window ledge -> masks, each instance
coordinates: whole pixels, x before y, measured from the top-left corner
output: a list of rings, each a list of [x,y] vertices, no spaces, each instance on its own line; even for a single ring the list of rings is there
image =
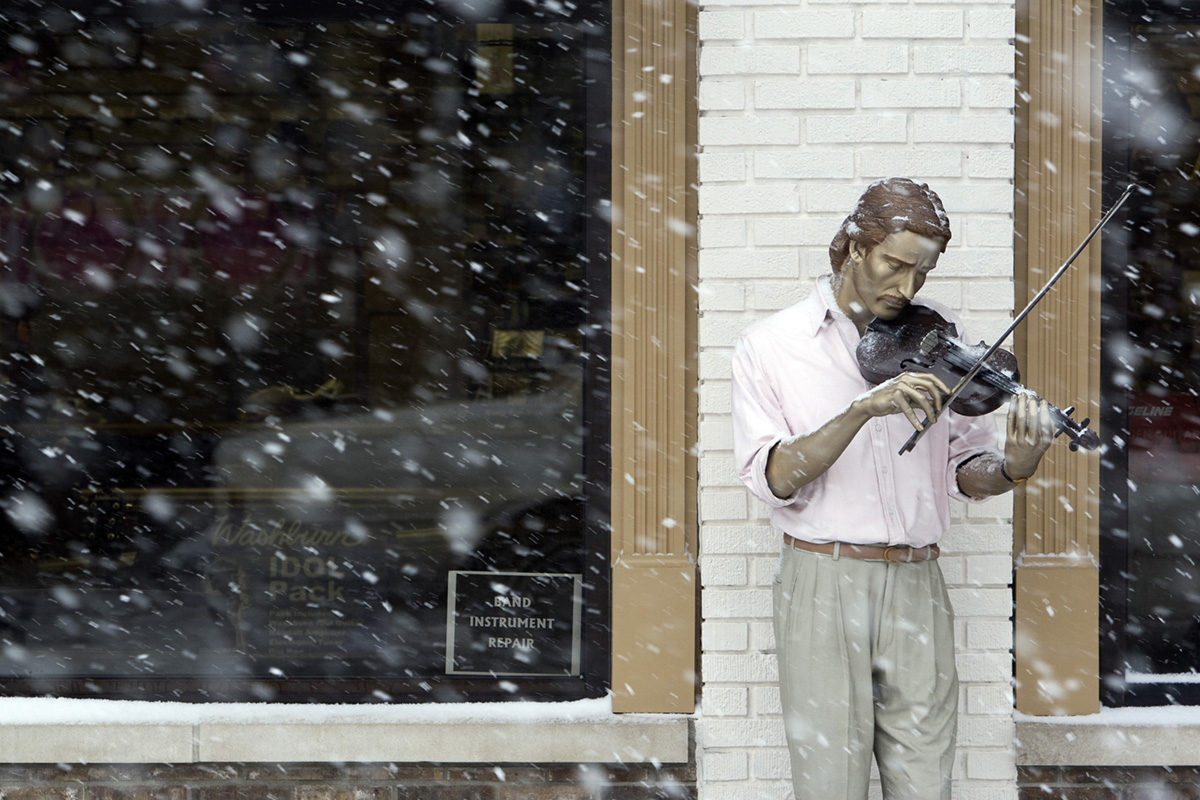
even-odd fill
[[[407,706],[320,706],[225,704],[200,705],[80,700],[25,700],[0,697],[0,763],[401,762],[482,763],[614,763],[686,763],[689,759],[690,715],[615,715],[608,700],[567,703],[514,703]]]
[[[1174,707],[1104,709],[1098,714],[1082,716],[1037,717],[1016,713],[1017,764],[1023,766],[1175,766],[1200,765],[1200,707]]]

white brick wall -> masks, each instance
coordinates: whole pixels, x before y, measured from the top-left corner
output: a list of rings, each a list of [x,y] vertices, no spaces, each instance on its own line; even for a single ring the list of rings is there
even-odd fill
[[[704,692],[698,732],[702,800],[779,800],[790,796],[789,764],[780,717],[769,588],[778,554],[778,535],[770,529],[765,508],[742,488],[733,472],[729,414],[729,359],[736,336],[747,324],[806,296],[814,277],[828,271],[827,246],[833,232],[868,182],[902,174],[927,181],[944,199],[956,235],[925,292],[962,313],[974,337],[989,337],[1005,328],[1012,312],[1013,96],[1015,12],[1011,1],[947,2],[943,0],[855,3],[838,0],[720,0],[702,3],[699,14],[700,202],[700,490]],[[942,561],[957,612],[958,661],[962,688],[955,799],[1015,798],[1011,681],[1011,499],[1007,497],[956,509]]]

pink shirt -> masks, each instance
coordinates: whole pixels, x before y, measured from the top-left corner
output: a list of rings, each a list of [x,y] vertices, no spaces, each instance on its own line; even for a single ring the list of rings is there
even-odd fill
[[[735,457],[742,480],[758,498],[771,507],[771,523],[780,530],[804,541],[924,546],[938,541],[950,526],[949,497],[972,501],[958,489],[956,470],[970,457],[998,449],[998,434],[991,416],[967,417],[948,411],[908,454],[897,453],[915,430],[902,414],[871,418],[829,470],[787,499],[776,497],[766,481],[765,470],[770,449],[783,440],[811,432],[844,410],[852,400],[871,388],[859,371],[854,353],[860,337],[854,323],[837,307],[828,275],[818,278],[817,288],[808,298],[749,327],[738,340],[733,361],[732,409]],[[921,301],[957,324],[958,320],[939,304]]]

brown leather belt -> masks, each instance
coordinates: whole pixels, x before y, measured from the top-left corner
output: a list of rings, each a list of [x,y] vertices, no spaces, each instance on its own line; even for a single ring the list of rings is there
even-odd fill
[[[907,545],[888,546],[862,545],[838,542],[832,543],[812,543],[784,534],[784,542],[792,548],[817,553],[866,560],[883,561],[891,563],[914,563],[937,559],[941,553],[937,543],[916,549]]]

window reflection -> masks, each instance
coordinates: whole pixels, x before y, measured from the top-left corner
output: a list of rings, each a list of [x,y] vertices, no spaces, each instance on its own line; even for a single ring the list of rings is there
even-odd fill
[[[584,574],[591,421],[584,416],[599,341],[597,207],[604,188],[589,178],[589,159],[604,156],[588,123],[588,103],[609,103],[606,85],[594,85],[594,62],[608,68],[603,29],[581,13],[548,19],[527,13],[485,22],[435,15],[422,5],[382,21],[235,21],[207,13],[176,20],[92,19],[83,14],[8,20],[0,65],[3,200],[0,204],[1,432],[0,679],[36,690],[109,691],[95,681],[135,677],[246,680],[216,693],[274,697],[282,678],[410,678],[419,687],[445,673],[447,577],[452,570]],[[517,659],[530,675],[565,675],[553,654],[530,652]]]
[[[1112,278],[1109,298],[1123,297],[1122,307],[1113,311],[1125,324],[1108,339],[1110,402],[1124,412],[1127,432],[1127,473],[1105,501],[1123,497],[1127,516],[1113,533],[1120,539],[1120,567],[1109,566],[1114,585],[1105,590],[1123,595],[1109,605],[1125,609],[1125,619],[1113,621],[1125,643],[1118,670],[1117,684],[1169,684],[1200,672],[1200,528],[1196,523],[1200,502],[1200,240],[1200,75],[1196,73],[1198,27],[1193,23],[1131,26],[1130,67],[1122,78],[1121,102],[1129,109],[1128,151],[1130,175],[1148,190],[1134,195],[1128,212],[1126,261]]]

